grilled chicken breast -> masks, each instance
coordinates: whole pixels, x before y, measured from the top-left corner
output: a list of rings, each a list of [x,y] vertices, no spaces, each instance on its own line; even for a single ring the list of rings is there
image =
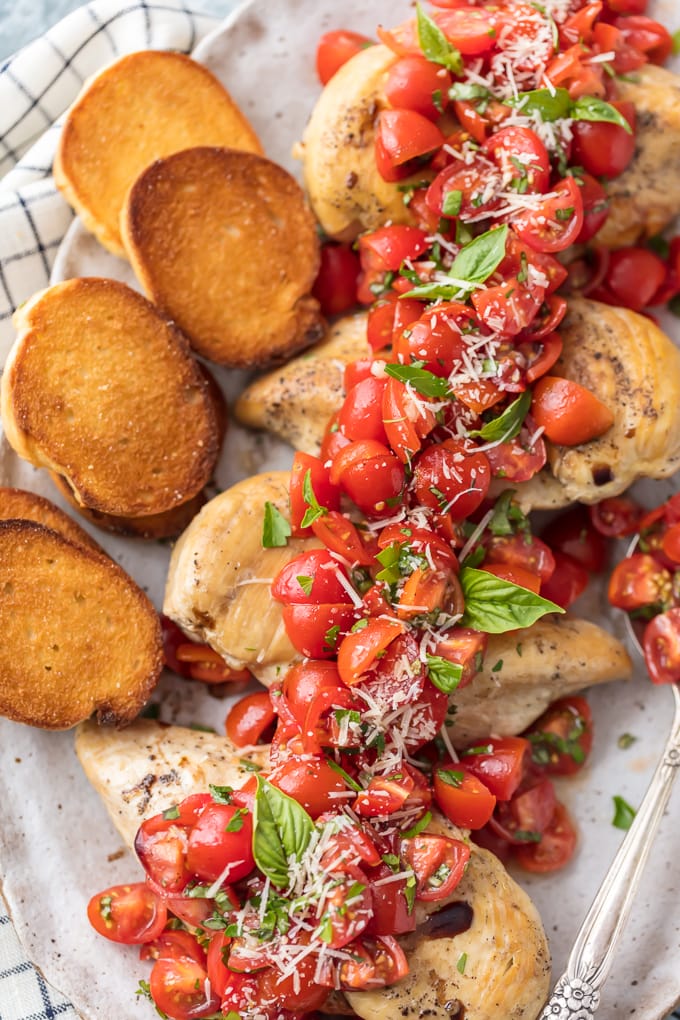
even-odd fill
[[[242,424],[271,432],[290,443],[295,449],[318,455],[323,435],[330,418],[342,402],[344,373],[345,367],[368,351],[366,336],[367,314],[359,313],[339,320],[331,327],[325,339],[304,354],[294,358],[281,367],[262,376],[249,385],[238,398],[233,413]]]
[[[428,930],[429,904],[418,904],[420,929],[402,940],[412,971],[403,981],[391,988],[347,994],[347,1001],[358,1016],[371,1020],[392,1020],[395,1016],[436,1020],[500,1020],[535,1020],[547,996],[550,968],[549,952],[540,919],[528,896],[517,886],[494,855],[473,846],[468,870],[450,900],[470,907],[472,920],[469,929],[453,937],[436,938]],[[112,820],[130,848],[139,824],[146,817],[170,807],[189,794],[206,791],[209,783],[239,786],[250,774],[237,762],[235,750],[224,737],[140,719],[124,731],[106,734],[91,722],[81,725],[76,736],[76,751],[89,781],[102,797]],[[466,836],[441,817],[435,817],[428,829],[462,839]],[[462,975],[456,965],[464,952],[468,956]]]
[[[279,570],[296,554],[319,543],[314,540],[291,540],[282,548],[265,548],[262,544],[265,504],[269,502],[288,517],[288,472],[273,472],[253,476],[233,486],[209,502],[193,520],[174,548],[169,568],[163,611],[191,636],[212,646],[235,669],[249,668],[263,682],[269,684],[296,658],[296,653],[288,638],[282,621],[281,606],[270,597],[270,585]]]
[[[635,243],[640,238],[653,236],[663,230],[677,215],[680,204],[680,78],[668,70],[649,63],[630,76],[617,80],[618,99],[632,102],[636,110],[636,144],[633,159],[625,171],[607,184],[610,207],[609,217],[597,236],[597,241],[610,247],[619,247]]]
[[[402,191],[394,184],[384,181],[377,170],[374,154],[374,124],[380,109],[386,105],[383,88],[386,72],[397,58],[386,46],[376,45],[361,51],[336,72],[325,87],[310,117],[301,142],[294,154],[302,160],[303,180],[313,211],[326,234],[337,239],[351,240],[363,230],[376,228],[386,223],[409,223],[411,219]],[[413,176],[413,182],[423,180],[422,172]],[[410,178],[399,183],[408,185]]]
[[[272,501],[284,514],[288,475],[284,472],[253,477],[236,485],[207,504],[183,535],[172,556],[163,611],[195,637],[208,643],[235,668],[247,668],[268,687],[300,657],[289,642],[283,625],[280,604],[271,598],[269,584],[283,564],[303,549],[320,545],[315,539],[289,541],[288,548],[262,549],[261,539],[265,500]],[[454,694],[453,701],[458,708],[452,735],[460,747],[477,735],[518,733],[540,715],[551,700],[594,684],[627,677],[632,666],[621,643],[594,624],[579,620],[543,620],[527,630],[491,637],[484,670],[468,688]],[[492,669],[501,660],[503,668]]]
[[[542,714],[552,701],[596,684],[631,678],[632,664],[626,649],[613,635],[588,620],[555,616],[541,619],[531,627],[490,637],[483,668],[470,685],[456,692],[452,700],[456,708],[449,734],[455,746],[464,747],[491,735],[514,735],[520,733]]]

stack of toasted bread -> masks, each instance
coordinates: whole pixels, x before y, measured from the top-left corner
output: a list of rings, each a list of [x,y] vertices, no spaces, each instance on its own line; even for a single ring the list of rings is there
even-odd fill
[[[88,83],[66,118],[54,168],[55,181],[88,229],[112,252],[128,257],[147,298],[120,282],[95,277],[67,280],[36,295],[15,317],[17,336],[1,378],[0,407],[5,434],[19,456],[48,471],[61,495],[88,520],[109,531],[154,538],[177,536],[199,510],[215,467],[226,422],[222,393],[196,355],[227,366],[255,366],[281,360],[322,336],[319,306],[310,293],[319,265],[319,240],[300,187],[286,171],[264,158],[257,136],[218,80],[205,68],[180,54],[148,51],[125,56]],[[158,622],[149,600],[70,518],[46,501],[12,490],[0,492],[0,580],[5,641],[0,658],[0,714],[48,728],[66,728],[95,711],[101,719],[121,723],[133,719],[156,681],[162,664]]]

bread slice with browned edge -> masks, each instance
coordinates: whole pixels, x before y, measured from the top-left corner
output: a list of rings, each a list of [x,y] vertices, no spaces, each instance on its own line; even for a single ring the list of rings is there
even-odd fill
[[[0,713],[12,720],[48,729],[67,729],[95,713],[101,723],[123,725],[136,717],[156,684],[162,667],[162,643],[158,616],[146,595],[118,565],[100,553],[75,544],[49,528],[29,520],[0,521],[0,626],[3,637],[0,647]]]
[[[66,117],[54,162],[54,179],[64,197],[80,216],[85,226],[113,253],[124,256],[119,230],[119,217],[125,194],[140,172],[157,158],[198,145],[219,145],[261,153],[263,148],[248,122],[218,79],[202,65],[178,53],[147,50],[122,57],[87,83]]]
[[[58,533],[71,542],[87,549],[106,555],[94,539],[75,521],[49,500],[35,493],[26,490],[8,487],[0,487],[0,520],[26,520],[38,523]]]
[[[318,303],[310,294],[319,266],[319,242],[315,223],[298,183],[284,169],[261,156],[222,148],[201,147],[179,152],[158,161],[144,171],[129,191],[121,218],[121,233],[130,261],[147,295],[186,332],[196,352],[223,365],[245,367],[277,363],[321,338],[324,329]]]
[[[32,463],[64,476],[79,503],[90,509],[120,517],[147,517],[175,509],[196,496],[211,478],[219,450],[219,424],[209,386],[192,355],[186,338],[143,297],[119,282],[92,277],[65,281],[40,293],[15,314],[18,335],[7,360],[0,390],[0,408],[7,439],[18,454]]]

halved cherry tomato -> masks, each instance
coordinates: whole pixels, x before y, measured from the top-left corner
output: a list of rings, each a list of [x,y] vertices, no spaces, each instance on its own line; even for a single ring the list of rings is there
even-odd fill
[[[405,630],[405,624],[395,620],[370,619],[365,626],[347,635],[340,645],[337,664],[340,677],[348,686],[358,683],[374,664],[377,657],[386,650],[391,642]]]
[[[419,317],[408,324],[408,328],[402,331],[400,336],[394,338],[394,359],[408,365],[413,361],[422,362],[425,369],[440,377],[448,376],[452,371],[454,363],[461,360],[466,347],[462,330],[469,328],[473,315],[472,309],[460,302],[443,302],[422,313],[422,303]]]
[[[648,605],[666,607],[670,599],[672,590],[672,575],[652,556],[645,553],[635,553],[617,564],[610,578],[608,593],[610,603],[618,608],[631,611]]]
[[[407,879],[395,880],[394,874],[388,865],[382,863],[370,874],[373,912],[373,916],[366,929],[366,934],[391,936],[404,934],[415,930],[416,924],[415,911],[409,910],[405,892]]]
[[[514,229],[521,239],[540,252],[561,252],[574,243],[583,228],[584,218],[584,207],[581,192],[573,177],[567,177],[558,182],[554,189],[537,205],[532,205],[531,209],[519,213],[514,222]]]
[[[662,537],[661,546],[664,555],[675,564],[680,564],[680,522],[670,526],[665,532]]]
[[[666,278],[666,266],[658,256],[647,248],[639,247],[628,247],[612,252],[605,283],[620,305],[639,311],[649,304]]]
[[[351,601],[346,585],[349,585],[349,579],[343,566],[325,549],[310,549],[296,556],[280,570],[271,587],[273,598],[287,605],[296,604],[312,604],[341,603]],[[347,584],[341,583],[340,576]]]
[[[552,442],[567,446],[575,446],[600,436],[610,428],[614,421],[613,413],[589,390],[577,383],[560,377],[545,375],[538,380],[533,390],[532,414],[538,426],[544,428],[546,435]]]
[[[458,8],[444,13],[436,14],[434,20],[449,42],[465,56],[477,56],[486,53],[493,48],[496,38],[495,20],[492,14],[481,9],[469,8]]]
[[[333,30],[322,35],[317,46],[316,59],[316,68],[318,77],[322,85],[326,85],[333,75],[353,56],[372,43],[369,38],[358,33],[345,30]]]
[[[414,837],[402,840],[401,854],[404,860],[414,871],[417,879],[416,898],[422,901],[431,902],[446,898],[455,888],[463,876],[470,853],[469,847],[457,840],[444,836],[427,833],[422,833]]]
[[[548,580],[554,572],[555,566],[554,558],[550,548],[539,538],[519,533],[515,535],[492,537],[486,544],[487,558],[484,562],[485,569],[490,564],[505,564],[522,567],[536,576],[542,581]]]
[[[531,417],[527,416],[523,429],[517,437],[489,448],[485,451],[493,477],[502,478],[508,483],[526,481],[533,477],[546,464],[547,452],[543,438],[535,436],[536,426]]]
[[[357,285],[360,268],[358,257],[349,244],[328,243],[321,246],[319,270],[312,289],[312,294],[319,302],[323,314],[330,317],[339,315],[357,304]]]
[[[593,528],[605,537],[622,537],[632,534],[638,530],[643,514],[642,508],[630,497],[620,496],[618,497],[611,497],[592,505],[588,509],[590,518]]]
[[[149,981],[151,997],[158,1009],[173,1020],[192,1020],[216,1014],[220,1007],[220,998],[207,982],[207,971],[201,964],[191,959],[169,959],[161,958],[153,966]]]
[[[570,696],[557,700],[526,730],[526,735],[531,744],[533,764],[549,774],[560,775],[572,775],[583,767],[592,748],[593,734],[592,712],[586,700],[579,696]]]
[[[435,414],[420,402],[414,401],[403,383],[391,377],[387,383],[383,398],[382,415],[390,446],[402,463],[409,463],[412,457],[422,447],[422,440],[433,428],[436,422]]]
[[[369,516],[381,516],[394,500],[398,498],[404,486],[405,474],[403,464],[385,445],[374,440],[359,440],[351,443],[340,451],[333,462],[330,474],[331,480],[337,483],[363,513]]]
[[[409,971],[407,959],[397,940],[393,936],[377,936],[374,946],[366,940],[357,940],[353,945],[351,958],[342,962],[339,969],[339,988],[359,990],[366,988],[373,989],[397,982],[407,975]]]
[[[483,781],[462,765],[435,768],[433,777],[434,795],[439,808],[453,824],[466,828],[478,829],[486,825],[493,813],[496,803],[496,798]]]
[[[597,573],[603,570],[607,561],[608,547],[603,535],[593,527],[588,508],[578,504],[553,518],[543,531],[542,537],[553,550],[557,550],[571,557],[588,570]]]
[[[541,589],[541,581],[538,576],[525,568],[516,564],[494,563],[485,563],[481,567],[483,570],[520,587],[538,594]]]
[[[643,645],[645,660],[651,680],[656,684],[671,683],[680,680],[680,609],[673,608],[655,616],[647,625],[644,632]]]
[[[207,953],[206,969],[211,988],[222,1001],[230,978],[230,972],[227,966],[228,951],[231,939],[225,935],[223,931],[217,931],[212,934]]]
[[[125,944],[141,944],[154,942],[161,934],[167,922],[167,909],[160,897],[144,882],[113,886],[92,897],[87,908],[88,919],[93,928],[101,935],[112,941]]]
[[[276,718],[268,691],[263,691],[248,695],[240,699],[230,709],[226,718],[226,736],[239,748],[263,742],[263,738],[272,728]]]
[[[201,897],[179,896],[164,896],[164,900],[169,911],[191,930],[206,932],[202,925],[214,914],[215,905],[214,900]],[[228,887],[223,887],[222,892],[230,895],[234,909],[239,909],[240,904],[234,893],[230,891]]]
[[[524,762],[530,747],[528,741],[521,737],[491,737],[479,742],[476,746],[460,753],[461,763],[467,772],[478,777],[497,799],[501,801],[510,800],[521,782],[524,771]]]
[[[363,269],[376,269],[382,272],[398,270],[406,259],[415,259],[426,251],[429,246],[426,232],[414,226],[396,224],[379,228],[361,236],[359,240],[359,251]]]
[[[369,550],[370,543],[365,544],[357,527],[341,513],[332,511],[314,521],[311,526],[314,534],[328,549],[342,556],[351,563],[369,567],[375,565],[375,557]]]
[[[302,956],[295,968],[295,973],[284,976],[277,968],[268,967],[258,979],[258,995],[263,1001],[276,1004],[272,1017],[281,1015],[282,1008],[291,1019],[321,1008],[329,996],[329,987],[318,983],[315,979],[318,960],[316,955]]]
[[[352,603],[296,604],[284,605],[282,615],[287,634],[296,650],[308,658],[321,659],[333,657],[340,637],[348,632],[357,620],[357,610]]]
[[[486,142],[485,147],[499,167],[509,187],[518,187],[520,181],[525,192],[547,192],[550,176],[550,160],[546,147],[535,132],[525,127],[512,126],[498,130]]]
[[[621,33],[626,44],[645,54],[652,63],[663,64],[673,50],[673,38],[666,28],[656,20],[643,16],[633,14],[625,17],[617,18],[614,24]]]
[[[555,565],[555,571],[549,579],[541,584],[540,592],[541,596],[566,609],[585,591],[589,581],[589,574],[585,567],[574,559],[556,549],[554,553]]]
[[[194,935],[187,931],[170,929],[162,932],[153,942],[144,944],[140,951],[140,960],[174,959],[189,958],[204,966],[206,965],[206,953]]]
[[[584,209],[584,222],[576,243],[584,244],[595,236],[607,220],[609,213],[609,201],[606,193],[599,181],[589,173],[583,173],[578,182],[580,186]]]
[[[344,434],[351,440],[373,440],[386,445],[388,441],[383,422],[382,404],[387,378],[377,378],[372,376],[354,385],[347,393],[338,417],[338,423]]]
[[[252,815],[250,811],[231,804],[210,803],[206,807],[189,833],[186,858],[188,871],[206,881],[214,882],[223,876],[223,881],[233,883],[247,876],[255,866],[252,850]]]
[[[635,150],[635,109],[632,103],[624,102],[619,103],[615,102],[614,106],[627,120],[632,130],[628,132],[617,123],[577,121],[573,124],[573,141],[571,158],[574,164],[583,166],[586,171],[594,177],[616,177],[624,171],[632,160]]]
[[[425,200],[429,209],[437,215],[449,218],[460,218],[464,220],[488,215],[502,203],[499,196],[502,186],[502,179],[498,168],[489,161],[480,157],[475,157],[470,164],[461,164],[457,162],[447,167],[439,173],[427,190]]]
[[[388,70],[384,88],[385,96],[392,107],[411,109],[432,120],[436,120],[448,104],[448,93],[451,83],[451,75],[443,66],[434,64],[423,56],[411,55],[397,60]]]
[[[551,822],[542,834],[540,842],[531,842],[515,848],[515,858],[520,866],[531,872],[544,873],[557,870],[565,865],[572,857],[576,847],[577,837],[576,831],[566,808],[558,801]]]
[[[462,688],[472,681],[474,677],[482,667],[488,643],[488,635],[470,628],[456,626],[447,632],[446,636],[437,642],[433,654],[462,667],[462,674],[457,688]]]
[[[517,277],[511,278],[496,286],[489,286],[472,294],[472,301],[480,320],[490,328],[504,336],[513,337],[530,326],[543,302],[543,293],[539,291],[532,292],[518,282]]]
[[[375,141],[375,154],[377,167],[380,174],[387,181],[397,180],[411,172],[413,161],[438,149],[444,142],[444,137],[439,129],[431,120],[412,110],[382,110],[377,119]]]
[[[325,812],[337,810],[352,799],[345,796],[350,792],[342,776],[331,767],[325,758],[306,755],[302,757],[292,756],[274,768],[268,777],[270,783],[299,802],[312,817],[316,818]]]
[[[413,483],[416,496],[420,504],[449,515],[454,520],[465,519],[478,508],[486,496],[491,478],[489,461],[482,451],[468,451],[462,442],[451,439],[427,448],[418,458],[415,466]]]
[[[340,503],[340,492],[330,480],[328,470],[320,459],[312,455],[298,451],[294,456],[290,480],[290,520],[293,536],[302,537],[312,535],[310,526],[302,527],[302,522],[310,506],[305,497],[305,485],[308,478],[314,497],[320,506],[329,510],[338,510]]]

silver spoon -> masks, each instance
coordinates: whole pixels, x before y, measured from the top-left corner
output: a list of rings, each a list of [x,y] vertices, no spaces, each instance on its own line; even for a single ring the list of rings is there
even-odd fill
[[[600,1005],[601,990],[609,973],[617,945],[628,918],[644,867],[660,822],[668,802],[680,762],[680,688],[677,682],[670,685],[674,700],[674,713],[672,726],[653,776],[635,817],[614,859],[579,931],[565,969],[541,1015],[540,1020],[591,1020]],[[630,634],[638,651],[642,653],[640,644],[627,616]],[[628,551],[629,556],[637,546],[637,538]]]

